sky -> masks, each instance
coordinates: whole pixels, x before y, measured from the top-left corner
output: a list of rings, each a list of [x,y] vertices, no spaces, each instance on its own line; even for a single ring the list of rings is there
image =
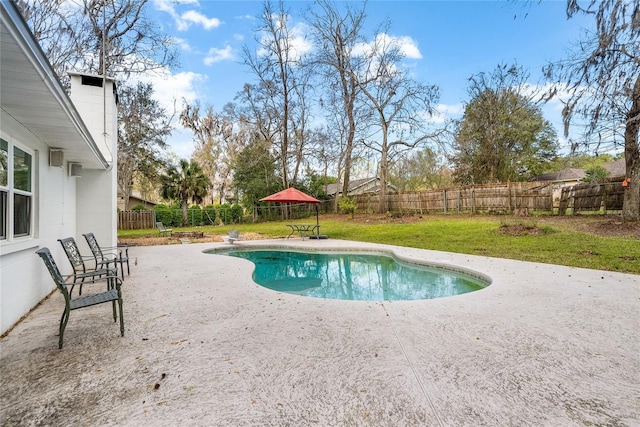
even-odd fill
[[[565,1],[544,0],[518,1],[440,1],[418,0],[408,1],[374,0],[367,3],[367,28],[371,35],[381,22],[388,20],[390,24],[388,35],[402,42],[406,54],[405,65],[411,69],[414,79],[427,84],[436,84],[440,89],[439,111],[443,117],[459,118],[469,97],[467,93],[469,77],[480,72],[490,73],[498,64],[516,63],[528,70],[530,85],[544,85],[541,69],[545,64],[562,59],[579,38],[581,30],[593,26],[589,19],[581,17],[566,20]],[[154,85],[156,98],[171,112],[176,98],[178,109],[184,98],[189,102],[199,101],[201,105],[211,105],[215,111],[221,111],[225,103],[232,102],[245,83],[253,83],[255,78],[243,63],[241,53],[244,47],[254,48],[259,16],[263,6],[260,0],[219,1],[215,0],[150,0],[148,12],[161,29],[175,40],[179,53],[179,66],[155,76],[146,76]],[[192,133],[178,125],[169,142],[172,151],[181,158],[190,158],[194,146]],[[313,3],[299,0],[284,2],[291,15],[291,22],[299,31],[302,45],[307,30],[303,14]],[[561,103],[554,100],[543,107],[543,114],[556,128],[562,144],[566,145],[562,132]],[[352,6],[359,7],[361,2],[351,1]]]

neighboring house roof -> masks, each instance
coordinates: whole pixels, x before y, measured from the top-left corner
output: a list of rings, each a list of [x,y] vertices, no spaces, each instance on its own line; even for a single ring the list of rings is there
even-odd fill
[[[140,192],[138,191],[132,191],[128,198],[131,200],[135,200],[147,203],[148,204],[156,205],[159,203],[154,201],[153,201],[143,198]],[[124,197],[120,191],[118,189],[118,197]]]
[[[371,177],[367,178],[352,180],[349,181],[348,193],[354,192],[360,188],[372,183],[377,182],[374,186],[370,188],[369,192],[378,192],[380,189],[377,183],[380,179],[379,177]],[[342,193],[342,183],[334,183],[326,186],[325,188],[325,192],[328,196],[332,196]],[[388,188],[390,188],[395,191],[398,189],[393,184],[387,183]]]
[[[71,100],[60,84],[44,53],[32,35],[14,3],[2,1],[0,7],[2,25],[0,27],[0,74],[2,78],[2,95],[0,99],[0,107],[20,123],[42,142],[50,147],[65,149],[65,161],[81,163],[87,169],[107,169],[110,165],[93,138]]]
[[[539,175],[532,178],[530,181],[552,181],[556,182],[571,181],[578,181],[584,178],[586,174],[584,169],[574,168],[567,168],[569,169],[564,169],[557,172]]]
[[[608,171],[608,176],[612,178],[617,177],[626,177],[626,168],[625,159],[621,158],[613,162],[608,163],[602,166]]]
[[[577,168],[568,168],[556,172],[535,176],[529,181],[552,181],[556,182],[579,181],[585,177],[586,173],[585,169]],[[624,158],[603,165],[603,168],[606,169],[610,178],[624,177],[626,173],[626,167]]]

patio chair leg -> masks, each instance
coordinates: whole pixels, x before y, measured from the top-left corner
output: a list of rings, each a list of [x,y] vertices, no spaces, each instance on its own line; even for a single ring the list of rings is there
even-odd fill
[[[124,327],[123,308],[123,302],[121,296],[118,300],[119,309],[120,319],[120,328],[121,336],[124,336]],[[115,300],[114,303],[115,305]]]
[[[121,269],[122,279],[124,279],[124,267],[122,257],[120,260],[120,265]]]
[[[115,300],[114,299],[112,302],[113,313],[114,323],[117,322],[116,304]]]
[[[63,337],[66,326],[69,319],[69,311],[66,307],[65,309],[60,320],[59,337],[59,349],[62,349],[63,345]]]

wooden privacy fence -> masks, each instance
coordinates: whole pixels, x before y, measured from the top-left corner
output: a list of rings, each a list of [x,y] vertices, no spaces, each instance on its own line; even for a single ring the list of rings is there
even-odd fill
[[[469,186],[436,190],[403,192],[386,195],[386,210],[392,212],[428,213],[433,212],[455,213],[498,212],[514,212],[520,209],[531,211],[546,211],[553,212],[553,193],[552,186],[545,182],[520,182],[512,183],[477,186]],[[358,212],[377,212],[379,207],[379,194],[364,194],[353,196],[356,202]]]
[[[565,215],[568,209],[572,209],[573,214],[583,211],[599,211],[602,209],[605,213],[609,210],[622,210],[625,189],[622,185],[622,181],[617,180],[604,183],[591,184],[587,183],[562,188],[559,209],[559,215]]]
[[[151,210],[147,210],[143,211],[118,211],[118,229],[121,230],[144,229],[150,229],[155,227],[155,212]]]

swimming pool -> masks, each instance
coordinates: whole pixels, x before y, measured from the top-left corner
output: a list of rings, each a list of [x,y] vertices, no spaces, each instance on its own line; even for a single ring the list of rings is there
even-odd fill
[[[301,251],[276,249],[243,249],[212,250],[210,253],[232,256],[246,259],[256,264],[252,279],[259,285],[277,291],[320,298],[351,300],[382,301],[415,300],[439,298],[462,294],[479,290],[489,285],[489,281],[473,275],[445,268],[421,265],[402,261],[391,255],[382,253]]]

